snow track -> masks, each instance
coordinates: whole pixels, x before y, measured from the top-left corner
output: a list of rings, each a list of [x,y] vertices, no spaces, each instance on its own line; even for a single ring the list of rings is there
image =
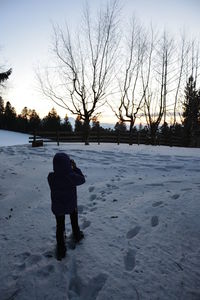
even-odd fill
[[[60,146],[50,145],[39,148],[32,148],[28,145],[0,147],[0,245],[1,253],[0,276],[0,300],[12,299],[19,300],[35,299],[66,300],[93,300],[126,299],[200,300],[200,220],[199,216],[200,206],[199,196],[200,190],[200,156],[199,149],[192,149],[128,145],[92,145],[66,144]],[[50,196],[46,177],[52,166],[53,155],[59,151],[67,152],[76,162],[86,176],[86,184],[78,188],[79,223],[85,234],[85,239],[73,250],[68,248],[66,258],[59,262],[54,258],[55,242],[55,221],[50,209]],[[71,232],[70,223],[67,215],[66,220],[66,231],[68,237]]]

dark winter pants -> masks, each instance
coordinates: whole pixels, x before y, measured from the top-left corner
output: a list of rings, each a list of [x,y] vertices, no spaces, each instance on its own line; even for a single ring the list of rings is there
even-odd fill
[[[65,228],[65,215],[61,215],[63,216],[55,216],[56,218],[56,225],[57,223],[56,230],[56,236],[57,244],[58,248],[62,249],[65,248],[64,234]],[[70,217],[71,223],[73,235],[76,236],[79,232],[80,230],[78,224],[78,213],[76,208],[72,214],[70,214]]]

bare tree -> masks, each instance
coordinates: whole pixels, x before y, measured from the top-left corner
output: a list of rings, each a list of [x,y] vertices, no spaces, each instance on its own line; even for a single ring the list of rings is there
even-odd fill
[[[199,42],[194,40],[190,41],[189,42],[186,38],[184,33],[181,37],[181,47],[179,48],[177,62],[178,60],[178,74],[177,78],[175,96],[174,113],[173,124],[175,124],[177,115],[179,115],[180,120],[182,124],[183,122],[182,116],[183,112],[184,100],[183,100],[185,96],[185,90],[186,84],[191,76],[197,84],[200,75],[200,71],[199,48]]]
[[[184,75],[187,73],[185,71],[186,67],[187,57],[189,49],[189,45],[186,40],[185,33],[181,33],[181,39],[178,43],[176,49],[176,57],[174,67],[174,73],[175,73],[174,77],[175,87],[174,92],[175,90],[174,98],[173,117],[173,124],[174,126],[177,122],[177,111],[179,111],[180,102],[181,94],[183,94],[183,86],[185,86],[185,83],[187,79]]]
[[[133,18],[129,35],[126,41],[123,43],[125,46],[123,49],[125,56],[125,61],[121,69],[119,81],[120,95],[120,99],[119,104],[117,108],[114,107],[114,104],[110,106],[115,115],[121,123],[129,123],[129,130],[130,136],[136,120],[138,112],[141,108],[149,81],[150,71],[150,64],[153,47],[153,35],[151,36],[151,40],[148,42],[146,33],[143,27],[138,24],[137,20]],[[147,76],[144,80],[144,68]],[[143,75],[143,81],[141,80]],[[128,49],[126,50],[124,48]]]
[[[85,133],[85,142],[88,143],[89,129],[89,124],[93,117],[98,116],[100,107],[105,103],[108,89],[112,81],[112,72],[117,53],[119,36],[118,31],[118,17],[119,13],[118,8],[117,1],[115,0],[104,9],[101,9],[95,22],[91,19],[91,15],[88,7],[85,8],[82,28],[78,34],[75,34],[66,26],[65,30],[54,26],[54,45],[53,50],[57,60],[57,65],[54,70],[54,79],[52,82],[52,76],[47,69],[45,79],[40,74],[38,77],[43,93],[57,104],[66,109],[71,113],[79,116],[84,123]]]
[[[169,92],[169,88],[171,80],[170,75],[173,68],[172,62],[173,46],[173,39],[170,38],[165,31],[164,32],[161,38],[158,42],[155,48],[153,60],[153,66],[151,72],[151,77],[150,81],[151,83],[146,90],[145,95],[144,108],[144,112],[148,126],[149,127],[152,141],[152,143],[155,143],[156,133],[163,117],[164,124],[166,122],[167,110],[167,96]]]

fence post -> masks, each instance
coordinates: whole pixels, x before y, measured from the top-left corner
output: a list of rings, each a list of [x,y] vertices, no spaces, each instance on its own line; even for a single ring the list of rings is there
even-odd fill
[[[100,129],[98,127],[97,136],[97,140],[99,146],[100,144]]]
[[[130,133],[129,131],[129,145],[132,145],[133,143],[133,138],[132,129]]]
[[[33,137],[33,141],[35,144],[36,138],[36,130],[34,130]]]
[[[57,130],[56,134],[57,142],[57,146],[59,146],[59,132]]]
[[[120,142],[120,130],[118,130],[117,135],[117,143],[119,146]]]
[[[140,132],[138,130],[137,135],[137,143],[139,147],[140,144]]]
[[[173,137],[171,133],[169,140],[169,146],[172,147],[173,145]]]

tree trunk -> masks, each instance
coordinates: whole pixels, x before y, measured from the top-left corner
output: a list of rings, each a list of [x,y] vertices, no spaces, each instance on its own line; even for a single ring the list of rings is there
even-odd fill
[[[157,126],[154,124],[152,124],[151,127],[151,143],[152,145],[156,145],[156,140]]]
[[[85,118],[84,125],[83,137],[84,139],[85,145],[89,145],[89,141],[90,127],[90,122],[88,117],[86,120]]]
[[[134,123],[132,122],[130,122],[129,131],[129,145],[132,145],[133,143],[133,132],[132,131]]]

